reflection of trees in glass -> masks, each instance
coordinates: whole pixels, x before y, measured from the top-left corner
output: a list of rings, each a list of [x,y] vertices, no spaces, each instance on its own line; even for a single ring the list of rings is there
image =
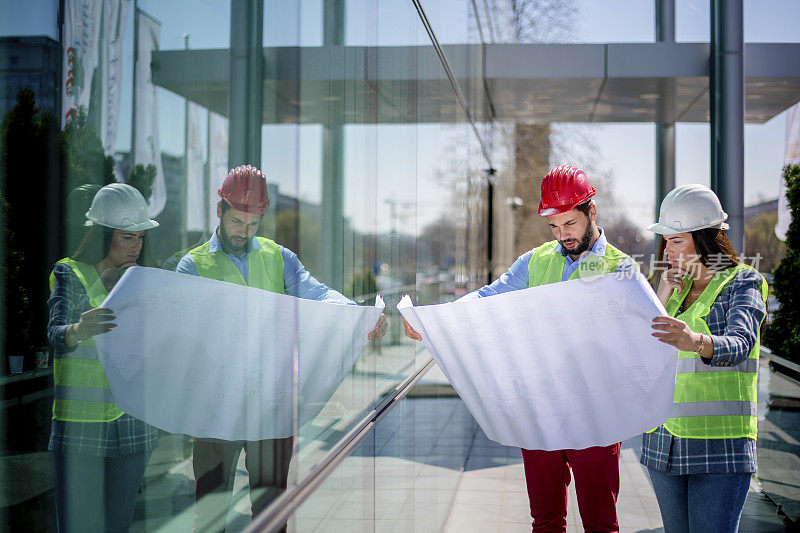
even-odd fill
[[[352,279],[345,291],[345,296],[360,302],[362,296],[370,296],[363,302],[367,305],[374,305],[374,296],[378,291],[376,279],[368,267],[362,267],[354,272]]]
[[[308,271],[312,273],[318,272],[321,265],[320,259],[320,225],[318,220],[305,213],[295,210],[282,210],[275,214],[275,236],[265,235],[277,243],[297,253],[301,261]]]
[[[777,223],[778,215],[776,211],[771,213],[761,213],[748,222],[745,228],[745,236],[747,264],[751,264],[757,254],[761,256],[757,266],[761,272],[772,272],[784,256],[786,246],[775,234],[775,227]]]
[[[550,167],[562,164],[568,164],[583,168],[598,191],[595,201],[598,206],[598,222],[606,231],[610,241],[629,254],[642,254],[648,258],[652,251],[652,238],[630,221],[625,208],[612,194],[614,181],[613,170],[603,163],[603,156],[593,134],[596,125],[580,124],[551,124],[549,134],[549,146],[545,143],[539,143],[543,150],[550,150],[549,159]],[[580,40],[573,37],[578,11],[576,2],[566,0],[487,0],[484,4],[489,12],[481,13],[483,19],[488,21],[490,30],[488,39],[500,42],[533,43],[576,42]],[[516,128],[507,124],[500,124],[496,130],[496,135],[504,149],[508,163],[513,166],[514,157],[520,164],[519,146],[538,145],[517,137],[527,129]],[[544,226],[535,224],[526,226],[526,230],[535,233],[537,242],[553,238]],[[505,179],[502,170],[498,180]],[[531,187],[539,185],[531,181]]]
[[[46,233],[45,217],[59,215],[49,211],[58,208],[53,202],[60,201],[59,191],[51,191],[47,184],[59,181],[50,177],[59,172],[61,161],[61,143],[56,118],[52,113],[42,112],[37,107],[33,91],[24,88],[17,95],[17,103],[3,118],[0,128],[0,200],[3,210],[0,231],[4,232],[5,244],[0,251],[5,257],[3,276],[6,286],[4,321],[0,326],[6,335],[6,351],[28,353],[36,346],[44,344],[46,313],[44,303],[46,296],[46,280],[48,269],[45,244],[51,236]]]
[[[486,0],[484,4],[490,6],[491,12],[495,14],[496,24],[492,24],[492,32],[499,42],[518,42],[522,43],[551,42],[564,41],[574,30],[573,22],[577,14],[577,8],[575,2],[570,0]]]
[[[417,239],[417,259],[420,269],[434,269],[440,271],[447,271],[454,265],[456,256],[455,243],[458,229],[450,217],[442,217],[423,228]]]
[[[65,154],[65,162],[67,183],[65,190],[69,191],[80,185],[91,184],[102,186],[112,183],[116,181],[113,171],[114,167],[113,157],[105,155],[99,133],[90,123],[86,109],[80,106],[71,113],[63,133]]]
[[[12,355],[20,355],[33,352],[35,344],[31,334],[34,322],[32,318],[34,309],[29,284],[33,281],[26,274],[26,268],[30,263],[30,258],[25,255],[24,244],[13,231],[8,230],[8,203],[0,196],[0,230],[5,233],[5,243],[7,247],[4,268],[0,278],[5,280],[5,324],[0,324],[4,329],[6,340],[5,353]]]
[[[155,166],[151,164],[145,166],[137,163],[131,171],[130,175],[126,183],[134,187],[142,194],[145,199],[149,199],[152,193],[152,187],[156,176],[157,170]]]
[[[800,285],[798,281],[800,277],[800,165],[786,165],[782,173],[786,184],[786,193],[791,214],[791,220],[786,237],[786,250],[785,255],[775,270],[773,290],[781,306],[775,313],[774,320],[767,329],[764,338],[764,344],[781,356],[800,363]]]

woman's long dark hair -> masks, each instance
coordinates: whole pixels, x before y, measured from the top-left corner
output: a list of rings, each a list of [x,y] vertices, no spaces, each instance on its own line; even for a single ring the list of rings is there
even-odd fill
[[[99,225],[92,225],[71,257],[74,260],[82,262],[91,265],[95,265],[101,262],[108,255],[111,245],[115,229]],[[141,266],[155,266],[155,262],[152,259],[149,249],[147,237],[147,231],[145,231],[143,237],[143,244],[142,249],[137,260],[137,264]]]
[[[718,228],[706,228],[690,232],[696,250],[700,257],[701,263],[712,271],[721,271],[739,264],[739,259],[732,244],[723,230]],[[659,244],[657,260],[659,265],[663,263],[666,243],[664,236],[662,234]]]

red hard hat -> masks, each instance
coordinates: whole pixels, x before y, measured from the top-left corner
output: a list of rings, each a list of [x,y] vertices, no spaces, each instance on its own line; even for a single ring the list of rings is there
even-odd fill
[[[544,216],[565,213],[593,197],[596,193],[583,170],[567,165],[561,165],[551,170],[545,177],[541,186],[541,200],[539,205],[538,214]]]
[[[265,175],[260,170],[250,165],[243,165],[230,170],[221,187],[218,191],[219,196],[233,209],[249,213],[264,215],[270,203]]]

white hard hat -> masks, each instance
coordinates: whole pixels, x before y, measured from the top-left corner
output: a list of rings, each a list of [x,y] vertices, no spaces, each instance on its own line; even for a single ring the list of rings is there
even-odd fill
[[[132,186],[121,183],[113,183],[100,189],[94,197],[90,208],[86,215],[85,226],[99,225],[117,229],[132,231],[139,231],[154,228],[160,224],[156,221],[149,218],[146,201],[140,192]]]
[[[716,194],[709,188],[699,184],[688,184],[676,188],[667,194],[661,204],[658,223],[650,224],[646,229],[658,234],[668,235],[678,233],[690,232],[706,228],[713,228],[728,229],[729,225],[724,221],[729,217],[724,211]]]

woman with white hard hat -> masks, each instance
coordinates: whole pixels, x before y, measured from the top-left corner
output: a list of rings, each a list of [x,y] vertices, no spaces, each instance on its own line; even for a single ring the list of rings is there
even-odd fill
[[[101,188],[96,194],[86,215],[88,231],[73,255],[58,262],[51,277],[50,316],[47,335],[55,351],[53,417],[49,449],[54,452],[56,471],[56,516],[58,531],[127,531],[132,520],[138,491],[149,457],[158,444],[157,429],[122,412],[115,404],[94,343],[94,337],[115,328],[113,310],[100,306],[126,267],[145,264],[142,253],[146,231],[159,225],[148,217],[146,201],[137,189],[125,184],[115,183]]]
[[[693,184],[679,187],[670,192],[661,203],[659,221],[646,229],[661,235],[658,263],[667,262],[656,293],[669,314],[653,319],[653,337],[678,349],[678,363],[673,407],[670,418],[660,427],[644,434],[640,462],[647,467],[659,504],[666,532],[705,531],[736,532],[752,475],[756,470],[756,446],[757,432],[756,397],[760,326],[765,316],[766,282],[756,270],[741,263],[725,233],[727,216],[714,192],[702,185]]]

